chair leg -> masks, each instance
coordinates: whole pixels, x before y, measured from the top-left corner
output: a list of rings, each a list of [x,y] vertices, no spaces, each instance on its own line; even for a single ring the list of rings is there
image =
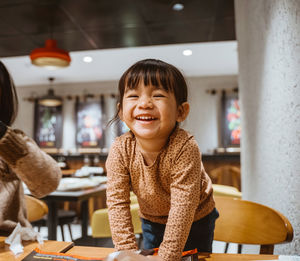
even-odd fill
[[[95,242],[94,240],[95,246],[101,246],[101,242],[100,238],[95,238]]]
[[[139,234],[138,243],[138,248],[141,249],[143,238],[143,234]]]
[[[242,244],[238,244],[238,254],[241,254],[242,252]]]
[[[227,253],[228,252],[229,244],[230,243],[226,243],[224,251],[224,253]]]
[[[66,225],[68,226],[70,235],[71,241],[73,241],[73,238],[71,230],[71,225],[69,224]]]
[[[63,227],[63,225],[60,225],[62,237],[62,241],[65,241]]]

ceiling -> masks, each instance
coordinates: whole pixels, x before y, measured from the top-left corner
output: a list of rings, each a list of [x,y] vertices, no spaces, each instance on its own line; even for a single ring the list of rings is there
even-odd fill
[[[63,72],[67,72],[74,64],[74,58],[82,52],[91,52],[95,55],[102,52],[111,54],[129,50],[138,50],[144,52],[149,47],[164,47],[162,54],[167,53],[166,46],[179,46],[183,47],[187,44],[193,46],[205,43],[235,41],[234,0],[180,0],[184,5],[184,9],[180,11],[174,11],[172,7],[176,1],[166,0],[111,0],[107,1],[93,0],[1,0],[0,5],[0,57],[14,73],[16,84],[38,84],[36,79],[50,73],[43,73],[39,67],[31,80],[25,83],[18,80],[20,72],[16,72],[17,66],[14,62],[22,63],[24,70],[34,70],[34,66],[30,65],[30,61],[28,56],[33,49],[44,46],[45,40],[52,37],[57,40],[58,47],[67,50],[71,53],[72,62],[70,68],[64,69],[60,73],[54,72],[62,82],[67,81],[72,81],[72,79],[64,79]],[[115,62],[121,62],[117,57]],[[105,63],[111,63],[108,58]],[[156,53],[148,53],[152,56]],[[75,70],[73,76],[77,75]],[[136,54],[131,53],[132,57]]]

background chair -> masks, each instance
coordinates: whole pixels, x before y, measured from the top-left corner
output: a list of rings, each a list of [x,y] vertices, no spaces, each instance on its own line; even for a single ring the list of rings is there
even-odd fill
[[[25,195],[26,204],[27,212],[27,217],[29,221],[33,226],[37,226],[39,231],[42,226],[46,226],[48,210],[48,208],[47,204],[43,201],[28,195]],[[72,233],[70,224],[75,220],[77,216],[75,211],[68,210],[58,210],[58,224],[60,227],[62,236],[62,240],[65,241],[63,226],[67,225],[69,230],[71,241],[73,241]]]
[[[242,197],[242,193],[235,187],[226,185],[214,184],[213,185],[213,195],[216,196],[222,196],[236,198],[240,198]]]
[[[62,237],[62,241],[65,241],[64,226],[65,225],[67,225],[71,240],[72,241],[74,241],[73,238],[71,227],[71,223],[72,223],[76,220],[77,216],[76,212],[71,210],[67,210],[59,209],[57,213],[58,220],[58,224],[60,227]],[[40,228],[47,225],[47,215],[40,219],[30,223],[33,225],[38,227],[38,231],[40,231]]]
[[[242,198],[242,193],[235,187],[226,185],[216,184],[212,184],[213,188],[213,193],[214,197],[217,196],[221,196],[235,198]],[[229,244],[227,241],[225,245],[224,253],[227,253],[229,248]],[[242,246],[243,245],[239,244],[238,245],[239,252],[241,252],[241,248]]]
[[[251,244],[260,245],[260,254],[273,254],[274,244],[286,243],[292,241],[293,237],[293,228],[287,218],[277,211],[267,206],[252,202],[236,198],[215,196],[216,207],[220,214],[220,216],[216,221],[216,225],[214,235],[214,240],[242,244]]]
[[[217,184],[227,185],[235,187],[240,191],[241,191],[241,179],[240,168],[236,166],[228,165],[224,165],[210,171],[209,170],[209,175],[214,183]]]
[[[108,210],[109,209],[105,208],[104,209],[100,209],[95,211],[92,216],[91,229],[92,227],[92,237],[96,239],[103,238],[111,238],[111,234],[108,216]],[[139,205],[138,205],[136,196],[131,192],[130,197],[131,202],[130,207],[131,214],[132,218],[133,228],[134,226],[134,233],[139,236],[138,237],[138,243],[139,249],[141,246],[143,237],[142,236],[142,228],[141,221],[139,215]]]
[[[48,208],[47,204],[43,202],[43,201],[28,195],[25,195],[25,199],[27,211],[27,220],[28,218],[29,222],[33,222],[39,220],[45,216],[48,212]]]

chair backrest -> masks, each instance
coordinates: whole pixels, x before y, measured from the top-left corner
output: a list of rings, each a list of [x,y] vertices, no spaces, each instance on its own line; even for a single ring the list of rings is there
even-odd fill
[[[95,211],[92,216],[91,229],[92,227],[92,237],[97,238],[102,238],[111,237],[111,233],[108,216],[108,209],[106,208],[104,209],[100,209]],[[138,203],[136,203],[130,205],[130,209],[132,218],[132,221],[134,229],[134,233],[137,234],[142,234],[141,219],[140,221],[139,212],[139,207]]]
[[[242,198],[242,192],[239,191],[236,187],[225,185],[216,184],[212,184],[213,190],[213,195],[216,196],[224,196],[236,198]]]
[[[137,197],[131,190],[130,195],[130,204],[134,204],[138,203]]]
[[[142,225],[141,220],[139,216],[139,204],[137,203],[130,205],[130,209],[132,217],[132,221],[134,229],[134,233],[137,234],[142,234]]]
[[[236,187],[240,192],[241,190],[241,179],[240,168],[236,166],[229,165],[225,165],[216,168],[210,171],[209,170],[209,175],[213,181],[215,183],[219,184],[232,186]]]
[[[38,220],[48,213],[48,208],[47,204],[40,200],[31,196],[27,195],[25,195],[26,206],[27,210],[27,220],[28,218],[29,222],[33,222]]]
[[[277,211],[267,206],[252,202],[236,198],[215,196],[216,207],[220,214],[219,218],[216,221],[214,236],[214,240],[232,243],[260,245],[260,254],[273,254],[274,244],[285,243],[292,241],[293,237],[293,228],[287,218]]]

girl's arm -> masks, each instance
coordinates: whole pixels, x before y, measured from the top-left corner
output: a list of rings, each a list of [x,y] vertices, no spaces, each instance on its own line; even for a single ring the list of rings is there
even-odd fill
[[[59,183],[61,176],[61,171],[55,160],[40,149],[35,142],[19,130],[14,130],[9,127],[7,127],[6,131],[0,140],[0,156],[9,166],[18,177],[19,179],[23,181],[34,196],[39,197],[43,197],[56,189]]]
[[[159,255],[165,260],[180,260],[182,252],[189,234],[191,226],[193,222],[196,209],[199,203],[200,195],[200,186],[202,170],[201,158],[198,146],[195,142],[188,141],[183,147],[174,162],[171,177],[172,181],[170,186],[171,198],[171,205],[165,231],[164,237],[159,249]]]
[[[108,179],[107,184],[107,201],[109,218],[112,237],[116,250],[134,250],[138,249],[135,236],[132,222],[131,218],[130,207],[130,176],[127,169],[120,150],[118,139],[113,145],[109,153],[106,163],[107,175]]]

